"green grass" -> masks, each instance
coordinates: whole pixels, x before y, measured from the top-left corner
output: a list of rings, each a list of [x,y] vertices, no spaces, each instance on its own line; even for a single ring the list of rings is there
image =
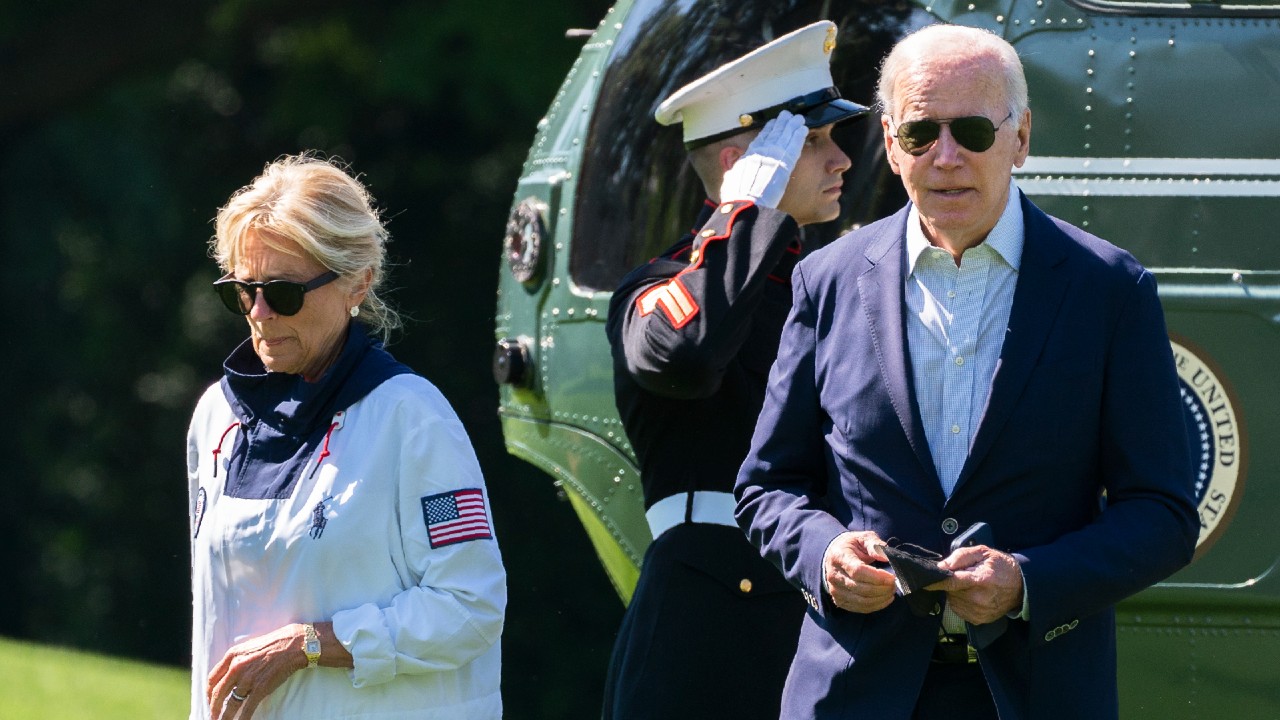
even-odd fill
[[[189,672],[184,669],[143,663],[0,638],[0,718],[8,720],[178,720],[187,717],[189,704]]]

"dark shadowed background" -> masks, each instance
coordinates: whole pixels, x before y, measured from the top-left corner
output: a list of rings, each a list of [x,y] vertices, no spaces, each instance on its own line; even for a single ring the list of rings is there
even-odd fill
[[[497,391],[489,371],[500,243],[515,183],[536,126],[584,40],[565,38],[567,28],[595,28],[608,0],[515,0],[209,1],[12,0],[0,4],[0,227],[5,321],[0,403],[6,413],[0,436],[0,565],[5,571],[0,603],[0,634],[181,666],[189,659],[190,610],[184,436],[193,403],[246,329],[216,301],[208,284],[219,275],[206,250],[216,208],[278,155],[312,149],[344,159],[364,179],[390,220],[393,302],[411,319],[390,350],[440,387],[466,423],[487,478],[509,577],[510,601],[504,644],[504,693],[510,718],[594,717],[608,653],[622,609],[568,504],[560,500],[549,478],[505,453],[496,414]]]

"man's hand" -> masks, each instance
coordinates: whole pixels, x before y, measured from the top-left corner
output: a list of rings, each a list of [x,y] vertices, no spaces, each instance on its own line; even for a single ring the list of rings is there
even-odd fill
[[[1023,579],[1017,560],[1010,555],[981,545],[960,548],[938,564],[940,568],[953,571],[953,577],[928,586],[927,590],[941,590],[948,593],[948,606],[963,620],[976,625],[988,624],[1021,607],[1023,602]]]
[[[870,613],[883,609],[893,601],[895,594],[894,575],[888,571],[874,567],[871,563],[888,561],[877,548],[883,541],[872,531],[844,532],[830,543],[824,555],[823,564],[827,590],[837,607],[851,612]]]
[[[776,118],[769,120],[748,146],[745,152],[724,175],[720,190],[720,202],[748,200],[762,206],[776,209],[784,194],[791,174],[803,150],[808,131],[804,117],[784,110]]]

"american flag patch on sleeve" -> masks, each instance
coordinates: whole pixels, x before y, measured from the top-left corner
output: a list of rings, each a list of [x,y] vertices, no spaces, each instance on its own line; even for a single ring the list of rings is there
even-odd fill
[[[464,489],[423,497],[422,502],[423,512],[431,547],[438,548],[463,541],[492,538],[482,489]]]

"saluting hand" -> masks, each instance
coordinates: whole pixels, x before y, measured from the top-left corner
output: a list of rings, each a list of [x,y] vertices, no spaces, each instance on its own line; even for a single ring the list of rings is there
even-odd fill
[[[823,565],[827,590],[836,606],[849,612],[870,613],[886,608],[895,598],[895,578],[891,572],[872,566],[873,562],[887,562],[887,558],[877,549],[882,541],[875,532],[869,531],[844,532],[830,543],[824,555]]]
[[[1017,560],[1011,555],[980,545],[960,548],[939,563],[939,567],[953,571],[952,577],[928,586],[927,590],[942,590],[948,593],[948,605],[961,619],[976,625],[989,624],[1022,607],[1023,598],[1023,579]]]
[[[720,202],[750,200],[761,206],[776,209],[784,194],[791,174],[800,158],[808,132],[804,116],[796,115],[784,110],[776,118],[769,120],[748,146],[745,152],[724,175],[720,190]]]

